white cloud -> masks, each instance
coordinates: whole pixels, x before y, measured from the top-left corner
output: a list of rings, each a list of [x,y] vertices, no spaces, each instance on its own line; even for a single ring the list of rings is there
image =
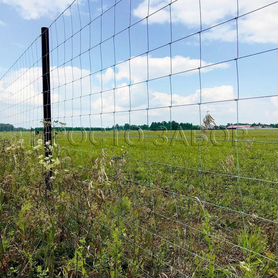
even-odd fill
[[[228,100],[235,99],[235,94],[233,86],[227,85],[223,85],[221,86],[209,88],[204,88],[202,91],[202,102],[210,102]]]
[[[210,31],[202,33],[202,38],[203,40],[214,41],[236,42],[237,34],[236,29],[231,28],[231,26],[229,25],[221,25],[216,28],[210,30]]]
[[[52,17],[58,13],[62,12],[72,1],[73,0],[59,0],[51,1],[31,0],[0,0],[0,3],[8,5],[13,7],[20,12],[20,13],[24,19],[30,20],[34,20],[39,18],[48,16]]]
[[[73,116],[103,113],[110,113],[114,111],[128,111],[130,108],[130,100],[132,105],[131,109],[146,109],[148,104],[146,86],[142,83],[131,87],[131,92],[128,87],[129,73],[129,68],[127,64],[123,64],[116,68],[117,90],[100,93],[99,83],[92,82],[89,70],[70,66],[51,69],[52,103],[53,119],[65,120],[68,125],[71,125],[70,118]],[[34,125],[38,125],[42,117],[40,107],[42,107],[41,68],[33,68],[27,69],[23,69],[13,72],[0,82],[0,114],[3,121],[11,123],[17,126],[22,126],[30,124]],[[166,88],[159,91],[152,87],[149,87],[149,101],[152,107],[165,106],[170,105],[170,98],[169,93]],[[169,66],[167,70],[166,69],[169,62],[169,57],[159,58],[150,57],[150,68],[153,75],[159,76],[169,74]],[[220,88],[204,89],[203,94],[206,100],[224,99],[230,96],[232,90],[229,86]],[[144,57],[133,59],[133,67],[131,82],[139,82],[144,76],[146,70]],[[173,64],[176,68],[176,71],[182,71],[190,67],[198,66],[199,61],[184,57],[177,56],[173,60]],[[192,103],[198,103],[199,91],[187,96],[183,95],[172,95],[172,105]],[[103,76],[103,81],[106,87],[110,84],[112,89],[114,82],[114,70],[111,68],[106,71]],[[33,112],[36,110],[40,116],[35,119]],[[100,75],[97,75],[94,80],[100,80]],[[143,113],[137,120],[144,118]],[[81,94],[88,96],[80,98]],[[13,116],[15,111],[17,111],[17,116]],[[64,84],[69,84],[66,86],[58,87]],[[32,111],[31,112],[26,114],[26,110]],[[160,114],[161,120],[164,114]],[[74,83],[69,82],[76,79]]]
[[[187,122],[193,121],[194,123],[198,123],[199,118],[198,113],[198,105],[200,92],[197,90],[188,95],[183,95],[173,94],[172,97],[168,91],[158,91],[150,89],[149,92],[149,102],[151,108],[166,107],[158,109],[150,110],[149,109],[150,121],[168,121],[170,118],[168,107],[172,105],[173,116],[173,120]],[[223,124],[227,123],[232,117],[235,122],[236,118],[236,107],[233,102],[222,102],[217,105],[213,103],[217,101],[233,100],[235,97],[235,93],[234,89],[230,84],[217,87],[205,88],[202,89],[203,102],[212,102],[212,104],[203,104],[202,107],[203,112],[208,110],[217,117],[217,122]],[[106,122],[105,126],[113,125],[113,116],[112,111],[116,111],[116,123],[123,123],[128,122],[127,113],[117,113],[118,112],[129,111],[129,91],[128,87],[123,87],[123,88],[116,90],[115,101],[115,106],[114,103],[114,93],[103,93],[102,96],[98,95],[92,103],[92,110],[95,113],[101,113],[101,105],[102,107],[102,113],[112,113],[110,114],[106,114]],[[140,112],[131,112],[132,122],[133,123],[146,123],[146,110],[148,106],[146,99],[145,92],[141,83],[136,89],[132,90],[131,96],[131,100],[135,100],[137,106],[131,106],[131,111],[135,109],[140,109]],[[179,109],[181,113],[176,113]],[[191,105],[193,106],[182,106],[185,105]],[[84,110],[81,114],[86,113]],[[176,108],[177,105],[181,107]],[[195,110],[195,113],[191,112]]]
[[[171,98],[172,100],[172,105],[177,105],[196,104],[199,102],[200,96],[200,92],[198,89],[196,92],[188,96],[183,96],[175,94],[171,95],[166,93],[160,92],[151,92],[152,101],[155,105],[156,106],[169,106],[171,103]],[[202,102],[212,102],[230,100],[235,99],[235,95],[233,86],[227,85],[222,85],[222,86],[207,88],[203,88],[202,91]]]
[[[254,122],[259,123],[257,122],[266,123],[278,123],[278,107],[276,103],[275,105],[275,101],[277,104],[278,98],[276,97],[272,97],[274,98],[258,99],[240,101],[239,104],[239,122],[253,123]],[[253,112],[256,111],[256,113]]]
[[[186,72],[186,76],[200,73],[197,70],[200,65],[200,60],[181,56],[176,56],[172,57],[172,72],[171,69],[171,60],[169,56],[163,57],[154,57],[150,56],[147,62],[147,56],[141,56],[130,59],[130,69],[129,66],[129,62],[125,62],[116,66],[115,71],[116,85],[115,106],[114,105],[114,96],[112,90],[114,86],[114,72],[113,68],[109,68],[102,74],[103,86],[104,90],[111,90],[102,94],[102,111],[105,112],[122,111],[127,111],[130,109],[129,94],[129,89],[126,85],[130,82],[132,84],[163,77],[162,79],[157,81],[159,83],[165,81],[169,83],[168,75],[172,74],[178,74],[181,78]],[[149,102],[152,107],[169,106],[171,103],[171,98],[169,92],[169,86],[163,90],[158,90],[149,82]],[[132,109],[146,109],[148,104],[147,91],[143,83],[131,86],[131,101]],[[198,93],[185,97],[186,93],[182,92],[183,95],[173,95],[172,97],[173,105],[181,104],[196,103],[198,102]],[[220,87],[218,91],[203,92],[204,97],[208,99],[214,94],[215,99],[222,100],[226,97],[229,98],[231,91],[227,92],[230,94],[225,95],[226,87]],[[215,70],[228,68],[227,64],[223,63],[218,65],[209,66],[201,71],[204,73]],[[96,113],[100,113],[101,98],[100,95],[93,105],[93,111],[99,111]],[[208,61],[201,61],[203,66],[211,64]],[[147,66],[149,66],[149,79],[147,73],[148,73]],[[101,76],[97,75],[98,79],[100,80]]]
[[[99,75],[94,77],[95,83],[91,78],[89,70],[71,66],[56,68],[52,68],[52,89],[52,100],[53,104],[52,108],[53,120],[58,120],[64,122],[69,126],[79,126],[81,121],[82,126],[89,126],[89,114],[94,114],[92,126],[100,126],[100,114],[103,113],[103,126],[109,126],[113,125],[114,110],[116,123],[121,124],[128,121],[128,113],[116,113],[122,111],[129,111],[131,105],[132,123],[146,123],[146,110],[148,106],[148,99],[151,108],[165,107],[165,109],[149,110],[150,121],[155,121],[169,120],[169,106],[173,106],[173,120],[198,123],[198,105],[192,105],[200,102],[200,90],[179,87],[178,92],[171,95],[168,87],[158,82],[158,87],[150,85],[148,95],[145,82],[128,87],[129,75],[129,69],[128,64],[123,64],[116,67],[116,77],[117,87],[115,91],[112,90],[114,82],[114,70],[110,69],[104,73],[103,82],[111,85],[111,90],[100,94]],[[0,115],[1,121],[24,127],[36,126],[41,125],[40,121],[42,116],[41,68],[31,68],[12,72],[10,76],[6,76],[5,81],[0,81]],[[234,87],[226,82],[217,86],[202,88],[202,102],[207,103],[202,105],[202,111],[210,111],[215,117],[219,124],[236,121],[236,106],[234,101],[224,102],[227,100],[234,100],[236,95]],[[240,119],[251,122],[259,121],[264,122],[274,122],[277,118],[277,97],[271,101],[263,100],[258,100],[256,104],[252,105],[251,101],[240,102]],[[169,72],[165,70],[169,62],[169,57],[160,58],[150,57],[152,72],[157,75],[163,75]],[[145,77],[145,60],[134,58],[134,68],[131,81],[136,83]],[[196,65],[198,61],[184,57],[176,56],[173,61],[178,71]],[[10,78],[15,78],[23,74],[23,76],[9,86]],[[69,85],[57,88],[65,83]],[[254,115],[253,111],[261,111]],[[133,112],[137,109],[142,109],[141,111]],[[217,66],[210,69],[217,70]],[[72,79],[77,81],[71,84]],[[272,111],[271,116],[267,111]]]
[[[200,65],[200,61],[203,67],[211,64],[213,64],[207,61],[197,59],[193,59],[189,57],[179,56],[178,55],[171,58],[169,56],[161,57],[154,57],[150,55],[148,61],[146,56],[141,56],[130,59],[130,72],[129,69],[129,62],[122,63],[116,66],[116,80],[120,81],[125,80],[130,78],[131,82],[134,83],[156,78],[165,77],[171,74],[175,74],[192,71],[192,75],[198,73],[197,70]],[[203,69],[203,72],[208,72],[213,70],[222,69],[228,68],[228,64],[224,63],[223,64],[213,65]],[[113,69],[109,67],[106,71],[103,76],[103,81],[110,82],[114,78]],[[149,70],[149,78],[147,74]],[[172,70],[171,67],[171,61],[172,63]]]
[[[24,103],[32,105],[41,105],[41,102],[38,97],[38,91],[40,91],[40,83],[38,79],[41,74],[41,68],[33,68],[29,69],[23,68],[21,70],[15,71],[10,73],[10,75],[6,76],[4,80],[0,84],[0,101],[6,105],[15,105],[20,103]],[[11,82],[14,77],[16,80],[15,82]]]
[[[240,18],[239,23],[239,36],[242,41],[252,43],[278,43],[278,20],[277,16],[278,12],[278,3]],[[226,0],[203,0],[201,3],[201,10],[203,27],[209,27],[229,19],[235,18],[237,14],[237,10],[236,1]],[[193,0],[179,0],[172,4],[172,19],[173,23],[179,23],[191,28],[196,28],[200,29],[200,22],[199,1]],[[205,35],[207,39],[225,41],[231,41],[236,31],[235,26],[230,24],[216,29],[212,29]],[[244,14],[274,2],[270,0],[240,0],[240,14]],[[169,22],[170,16],[170,12],[168,7],[149,17],[149,24],[161,24]],[[136,17],[143,18],[147,17],[148,4],[149,0],[143,0],[133,12]],[[169,0],[153,0],[150,5],[150,14],[169,4]]]
[[[39,108],[43,106],[42,83],[41,78],[41,68],[34,67],[29,69],[23,68],[17,71],[10,72],[10,74],[6,75],[4,79],[0,81],[0,113],[1,121],[13,124],[16,126],[30,127],[30,125],[35,126],[39,126],[42,119],[42,109]],[[68,82],[73,79],[77,79],[81,76],[87,75],[90,72],[76,67],[62,67],[58,69],[51,67],[51,87],[56,89],[51,91],[51,99],[55,106],[57,102],[61,102],[64,100],[79,96],[81,83],[77,82],[73,83],[63,90],[58,90],[57,87]],[[75,103],[73,108],[68,102],[68,109],[62,112],[67,115],[72,113],[71,109],[78,109],[79,107]],[[84,89],[90,90],[89,82],[83,80]],[[55,118],[57,115],[57,107],[53,107],[55,111],[52,112]]]

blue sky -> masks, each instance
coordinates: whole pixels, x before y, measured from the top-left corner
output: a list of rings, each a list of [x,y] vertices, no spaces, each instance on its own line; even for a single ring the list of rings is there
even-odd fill
[[[43,18],[36,20],[27,20],[22,17],[18,12],[16,12],[14,7],[0,3],[0,19],[2,23],[0,25],[0,36],[2,42],[0,46],[1,58],[0,71],[2,74],[4,70],[10,67],[13,62],[18,58],[29,44],[38,36],[40,31],[40,27],[49,24],[49,18]]]
[[[201,94],[201,118],[209,111],[215,118],[217,123],[222,124],[229,122],[277,122],[278,114],[277,97],[269,98],[268,96],[277,95],[278,74],[277,57],[278,29],[278,4],[270,0],[239,0],[239,10],[236,0],[201,0],[201,9],[202,33],[200,46],[200,11],[199,0],[178,0],[169,5],[169,0],[120,0],[113,9],[114,0],[82,0],[73,4],[50,28],[52,55],[52,75],[53,117],[70,125],[88,125],[91,119],[95,125],[110,125],[114,122],[122,123],[129,122],[139,124],[161,120],[173,120],[198,123],[200,110],[198,104]],[[3,42],[0,46],[0,73],[4,72],[39,34],[41,26],[49,26],[56,16],[70,4],[70,0],[60,0],[45,3],[37,0],[0,0],[0,37]],[[15,124],[34,125],[40,116],[39,108],[40,100],[40,85],[35,82],[40,74],[39,64],[31,65],[34,58],[40,50],[38,41],[25,56],[0,83],[0,106],[19,104],[26,97],[32,99],[31,103],[23,102],[26,109],[18,110],[16,118],[10,118]],[[27,69],[20,82],[10,83],[12,75],[16,76]],[[232,19],[236,17],[238,11],[240,17],[238,21],[239,44],[237,46],[237,21]],[[238,96],[247,100],[240,101],[238,107],[234,99]],[[28,104],[36,113],[26,113]],[[19,92],[19,87],[26,83],[27,89]],[[198,68],[201,62],[202,67],[200,76]],[[102,20],[98,15],[104,10]],[[69,80],[74,80],[73,84],[68,85]],[[148,84],[143,82],[147,79],[151,79]],[[130,33],[127,28],[131,24]],[[23,121],[20,113],[24,113]],[[82,27],[82,32],[76,33]],[[91,47],[91,52],[85,52]],[[241,58],[236,63],[237,56]],[[14,96],[8,98],[9,93]],[[146,19],[148,12],[150,16]]]

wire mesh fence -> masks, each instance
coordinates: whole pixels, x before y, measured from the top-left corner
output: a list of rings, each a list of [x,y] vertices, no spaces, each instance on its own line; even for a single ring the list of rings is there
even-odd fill
[[[136,222],[123,216],[127,236],[125,244],[131,245],[142,258],[139,274],[151,277],[190,277],[196,276],[227,277],[239,275],[243,277],[262,276],[277,277],[277,210],[278,158],[277,154],[278,134],[277,83],[278,1],[262,0],[255,1],[241,0],[233,1],[193,0],[137,1],[132,0],[98,1],[75,1],[49,25],[51,66],[50,73],[52,123],[55,143],[63,147],[71,157],[74,164],[86,167],[104,150],[112,155],[111,163],[116,167],[125,163],[124,173],[119,198],[128,195],[138,213]],[[39,35],[1,79],[0,118],[5,125],[2,131],[11,131],[12,137],[18,136],[30,139],[32,143],[42,135],[43,118],[41,37]],[[137,190],[126,191],[135,185]]]

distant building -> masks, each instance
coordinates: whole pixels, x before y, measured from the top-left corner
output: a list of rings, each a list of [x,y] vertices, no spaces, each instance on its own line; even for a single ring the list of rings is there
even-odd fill
[[[231,125],[226,128],[228,129],[232,129],[236,130],[241,129],[251,129],[251,126],[249,125]]]

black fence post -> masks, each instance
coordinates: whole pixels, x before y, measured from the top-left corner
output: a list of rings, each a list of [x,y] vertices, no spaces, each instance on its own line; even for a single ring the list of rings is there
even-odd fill
[[[47,162],[51,163],[52,153],[52,136],[51,113],[51,105],[50,82],[50,69],[49,46],[49,29],[46,27],[41,27],[41,35],[42,57],[42,74],[43,96],[43,105],[44,137],[45,157],[48,158]],[[52,171],[48,171],[45,176],[45,184],[47,190],[51,190],[51,183]]]

